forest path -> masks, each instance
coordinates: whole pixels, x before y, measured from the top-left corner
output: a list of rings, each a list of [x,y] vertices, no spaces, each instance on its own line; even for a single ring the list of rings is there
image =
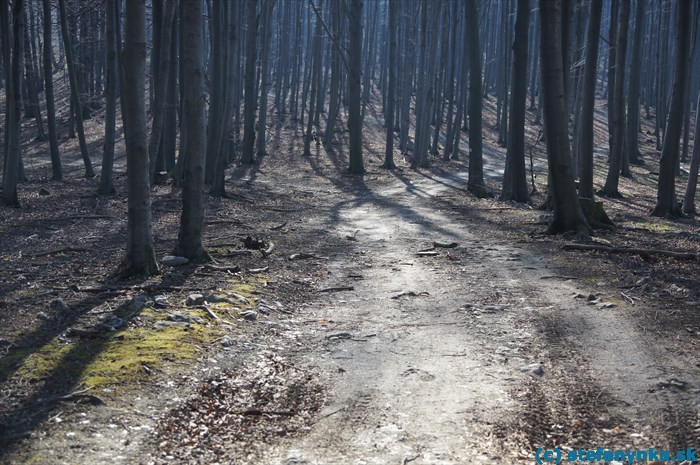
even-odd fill
[[[424,177],[414,182],[399,173],[392,187],[374,191],[359,183],[338,203],[305,220],[306,227],[324,229],[330,234],[349,239],[355,251],[330,257],[327,276],[318,289],[352,285],[351,291],[322,293],[301,312],[304,320],[324,322],[324,328],[309,330],[310,350],[298,361],[324,380],[330,399],[309,432],[301,437],[286,439],[263,452],[258,464],[402,464],[532,463],[537,444],[556,444],[568,447],[656,446],[681,447],[697,433],[699,369],[652,344],[644,329],[631,322],[628,305],[615,298],[616,306],[589,305],[585,298],[596,286],[568,280],[550,269],[548,261],[522,245],[500,240],[473,229],[479,212],[453,210],[443,201],[464,184],[459,175],[453,178]],[[456,249],[436,248],[437,256],[421,256],[416,253],[436,242],[460,244]],[[662,383],[674,378],[688,384],[676,390]]]

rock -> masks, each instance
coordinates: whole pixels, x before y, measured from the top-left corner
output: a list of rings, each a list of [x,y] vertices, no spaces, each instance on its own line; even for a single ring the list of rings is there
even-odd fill
[[[605,309],[609,308],[613,308],[617,306],[617,304],[613,303],[598,303],[599,307]]]
[[[589,302],[591,302],[597,300],[597,297],[593,294],[592,293],[588,295],[587,300]]]
[[[186,302],[185,301],[186,306],[191,306],[202,305],[204,304],[206,299],[205,299],[204,295],[196,293],[192,294],[191,294],[187,297]]]
[[[147,307],[153,303],[148,295],[137,295],[130,300],[126,305],[127,310],[130,312],[140,312],[143,308]]]
[[[164,255],[161,260],[162,264],[173,267],[182,266],[189,263],[189,259],[180,256]]]
[[[170,306],[170,304],[165,295],[159,295],[154,297],[154,306],[160,308],[165,308]]]
[[[249,311],[245,311],[240,313],[239,316],[247,320],[252,321],[256,320],[257,318],[257,312],[250,310]]]
[[[533,375],[539,376],[543,376],[544,374],[543,365],[540,363],[535,363],[519,368],[523,372],[527,372]]]
[[[41,196],[46,196],[50,195],[50,193],[47,189],[43,188],[41,188],[38,193]]]
[[[204,300],[209,303],[218,303],[223,302],[231,304],[235,304],[231,300],[224,297],[217,296],[213,294],[208,294],[204,296]]]
[[[38,312],[36,316],[40,319],[43,320],[50,320],[51,318],[49,315],[44,312],[40,311],[41,312]]]
[[[236,293],[227,293],[227,297],[232,297],[240,302],[245,305],[249,305],[250,303],[249,299],[243,296]]]
[[[53,300],[50,305],[50,309],[57,312],[65,312],[70,310],[70,307],[60,298],[56,298],[58,299]]]
[[[234,345],[234,342],[231,337],[227,336],[224,336],[221,340],[221,344],[225,347],[230,347]]]
[[[255,310],[262,314],[268,315],[283,308],[282,304],[279,302],[271,302],[264,300],[260,300]]]
[[[126,320],[115,315],[111,315],[111,316],[101,323],[101,325],[105,330],[110,331],[114,331],[127,325],[127,321]]]
[[[168,315],[167,320],[177,322],[183,322],[190,323],[203,324],[204,320],[197,316],[191,314],[180,312],[174,312]]]
[[[156,329],[160,329],[174,327],[185,327],[185,328],[190,326],[190,324],[186,322],[176,321],[157,321],[154,325],[155,330]]]

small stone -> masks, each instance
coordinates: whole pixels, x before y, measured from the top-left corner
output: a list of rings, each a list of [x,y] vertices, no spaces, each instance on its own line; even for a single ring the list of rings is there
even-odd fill
[[[115,315],[112,315],[103,322],[101,326],[108,331],[114,331],[124,326],[126,326],[127,322],[126,320]]]
[[[58,312],[65,312],[70,310],[70,307],[60,298],[56,298],[58,299],[53,300],[50,305],[51,310]]]
[[[247,320],[252,321],[257,319],[257,312],[250,310],[249,311],[245,311],[240,313],[241,317]]]
[[[617,306],[617,304],[613,303],[599,303],[599,307],[605,309],[609,308],[613,308]]]
[[[174,312],[167,316],[167,320],[171,321],[191,323],[202,324],[204,323],[203,319],[197,316],[191,314],[180,312]]]
[[[231,297],[237,300],[243,304],[245,305],[249,305],[250,303],[249,299],[239,294],[230,292],[232,293],[227,293],[227,297]]]
[[[539,376],[543,376],[544,374],[543,365],[540,363],[535,363],[519,368],[523,372],[527,372],[533,375]]]
[[[174,267],[181,266],[189,263],[189,259],[179,256],[166,255],[162,257],[161,261],[164,265]]]
[[[50,195],[50,193],[47,189],[43,188],[41,188],[38,193],[39,193],[40,196],[46,196]]]
[[[152,301],[148,295],[137,295],[128,302],[126,306],[127,310],[131,312],[136,312],[140,311],[144,308],[152,304]]]
[[[154,324],[154,328],[157,329],[161,329],[175,327],[185,327],[185,328],[190,326],[190,324],[186,322],[176,321],[159,321]]]
[[[196,294],[191,294],[187,297],[186,301],[186,305],[188,306],[203,305],[206,299],[205,299],[204,295],[195,293]]]
[[[37,318],[41,319],[46,321],[50,319],[49,315],[44,312],[41,311],[37,313]]]
[[[154,297],[154,303],[155,307],[161,308],[165,308],[170,306],[170,304],[165,295],[159,295]]]
[[[224,336],[221,340],[221,344],[225,347],[229,347],[233,346],[234,342],[231,337],[227,336]]]
[[[219,303],[223,302],[231,304],[235,304],[231,300],[224,297],[217,296],[213,294],[206,294],[208,295],[204,296],[204,300],[209,303]]]
[[[587,301],[591,302],[596,300],[598,298],[593,294],[592,293],[588,295],[587,300]]]

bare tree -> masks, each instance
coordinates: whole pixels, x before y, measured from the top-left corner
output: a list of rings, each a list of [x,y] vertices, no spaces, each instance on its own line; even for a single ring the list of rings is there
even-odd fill
[[[540,0],[541,30],[540,45],[544,119],[547,130],[546,142],[547,146],[549,174],[554,212],[553,219],[547,231],[551,234],[573,231],[590,235],[591,230],[578,201],[571,162],[568,127],[568,111],[565,99],[561,31],[561,0]]]
[[[473,194],[480,197],[489,195],[484,183],[483,168],[482,114],[482,69],[479,33],[479,17],[477,2],[467,0],[465,10],[468,32],[468,37],[470,84],[468,117],[469,115],[469,144],[470,152],[469,157],[468,190]]]
[[[152,233],[152,220],[147,141],[145,78],[147,45],[146,37],[145,0],[126,0],[126,21],[123,51],[124,83],[122,102],[122,110],[127,162],[128,214],[126,255],[117,273],[117,277],[125,277],[133,275],[144,275],[148,276],[158,273],[158,266],[156,261]]]
[[[58,142],[58,136],[56,124],[56,115],[53,82],[52,49],[52,17],[50,0],[43,0],[43,37],[44,41],[43,48],[44,87],[45,91],[50,152],[52,167],[52,176],[54,180],[61,180],[63,177],[61,161]]]
[[[349,172],[361,175],[364,171],[362,148],[362,126],[361,103],[361,85],[362,63],[361,59],[362,45],[362,22],[363,0],[351,0],[348,13],[349,19],[349,47],[348,54],[349,58],[348,89],[349,110],[348,115],[349,139]]]
[[[105,95],[106,99],[105,122],[105,130],[103,150],[103,159],[98,192],[101,195],[108,195],[114,193],[115,189],[113,183],[113,169],[115,134],[117,89],[118,82],[117,71],[117,64],[116,7],[115,3],[120,0],[108,0],[105,2],[106,14],[106,28],[105,32],[106,38],[106,80]]]

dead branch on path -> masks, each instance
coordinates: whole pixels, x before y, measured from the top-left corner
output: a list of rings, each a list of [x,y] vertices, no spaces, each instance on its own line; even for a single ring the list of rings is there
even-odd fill
[[[320,293],[336,292],[345,291],[350,291],[354,290],[354,286],[340,286],[336,287],[331,287],[318,290],[315,292]]]

